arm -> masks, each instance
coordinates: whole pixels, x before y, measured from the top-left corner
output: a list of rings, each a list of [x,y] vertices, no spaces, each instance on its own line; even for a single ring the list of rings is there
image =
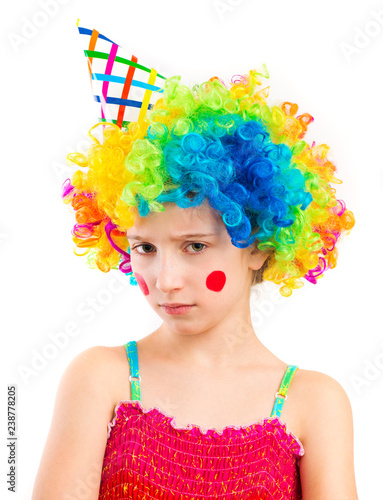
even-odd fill
[[[306,396],[305,419],[305,426],[303,432],[303,442],[306,454],[301,458],[300,471],[303,500],[331,500],[335,499],[350,500],[358,500],[355,480],[354,465],[353,434],[353,422],[351,404],[345,391],[335,379],[319,372],[309,372],[308,392]]]
[[[77,355],[67,367],[61,379],[57,392],[52,421],[36,478],[33,491],[32,500],[70,500],[80,498],[84,500],[98,500],[102,466],[107,439],[107,424],[112,419],[113,405],[105,360],[105,347],[92,347]]]

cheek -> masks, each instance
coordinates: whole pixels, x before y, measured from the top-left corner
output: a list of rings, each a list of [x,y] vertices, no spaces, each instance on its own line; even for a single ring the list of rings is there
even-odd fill
[[[219,292],[222,290],[225,284],[226,280],[226,276],[224,272],[220,271],[213,271],[213,272],[209,274],[206,280],[206,285],[208,289],[212,291]]]
[[[148,295],[149,295],[149,291],[147,285],[145,281],[141,275],[137,273],[134,273],[134,275],[139,286],[142,292],[145,296]]]

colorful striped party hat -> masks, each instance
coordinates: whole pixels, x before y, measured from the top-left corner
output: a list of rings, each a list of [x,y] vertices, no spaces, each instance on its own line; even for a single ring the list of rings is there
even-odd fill
[[[120,128],[126,128],[130,122],[136,122],[142,120],[148,111],[162,95],[165,77],[157,73],[157,71],[140,63],[135,55],[131,55],[123,48],[96,30],[80,27],[78,20],[77,25],[80,34],[84,40],[84,52],[87,59],[89,72],[94,100],[100,104],[99,121],[105,121],[115,123]]]

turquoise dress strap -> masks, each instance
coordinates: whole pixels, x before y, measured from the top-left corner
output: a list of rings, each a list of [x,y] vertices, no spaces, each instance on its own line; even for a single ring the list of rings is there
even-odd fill
[[[287,391],[294,373],[298,370],[298,366],[292,365],[288,365],[278,391],[275,395],[275,400],[273,408],[270,417],[274,417],[275,416],[280,417],[284,402],[287,397]]]
[[[127,355],[129,363],[130,369],[130,373],[129,380],[131,383],[131,400],[141,400],[140,386],[140,382],[141,378],[139,374],[139,370],[136,341],[131,341],[124,344]]]

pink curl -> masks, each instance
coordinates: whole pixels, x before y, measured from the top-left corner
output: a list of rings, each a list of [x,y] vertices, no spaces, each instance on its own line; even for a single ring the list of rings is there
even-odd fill
[[[342,216],[346,209],[346,206],[344,201],[342,200],[337,200],[338,203],[336,207],[333,208],[333,212],[340,217],[341,216]],[[337,212],[336,210],[337,210],[340,203],[341,207],[340,211]]]
[[[121,262],[119,266],[119,270],[124,273],[128,273],[132,272],[132,269],[130,263],[130,255],[126,252],[117,246],[113,241],[111,236],[111,232],[113,229],[117,227],[117,225],[113,224],[109,218],[109,222],[105,225],[105,231],[109,241],[112,247],[120,253],[126,257],[126,259]],[[125,268],[125,267],[128,263],[128,267]]]
[[[72,234],[80,238],[87,238],[93,235],[94,233],[94,227],[92,227],[98,225],[103,221],[101,220],[99,221],[90,223],[82,224],[75,224],[75,225],[73,229]]]
[[[326,240],[326,244],[331,246],[327,247],[322,247],[322,251],[323,255],[327,255],[328,252],[332,252],[334,249],[338,240],[340,233],[339,231],[335,232],[330,234],[331,235],[327,235],[322,239]]]
[[[62,186],[62,198],[65,198],[74,188],[75,187],[71,184],[71,180],[69,178],[65,180]]]
[[[318,283],[317,282],[317,277],[324,273],[324,272],[328,267],[324,258],[320,257],[319,259],[320,263],[315,268],[308,271],[303,277],[308,281],[314,284]],[[321,261],[323,265],[323,269],[321,266]]]
[[[233,84],[242,83],[242,81],[245,85],[248,84],[248,80],[245,76],[237,74],[238,75],[233,75],[231,79],[231,83]]]

